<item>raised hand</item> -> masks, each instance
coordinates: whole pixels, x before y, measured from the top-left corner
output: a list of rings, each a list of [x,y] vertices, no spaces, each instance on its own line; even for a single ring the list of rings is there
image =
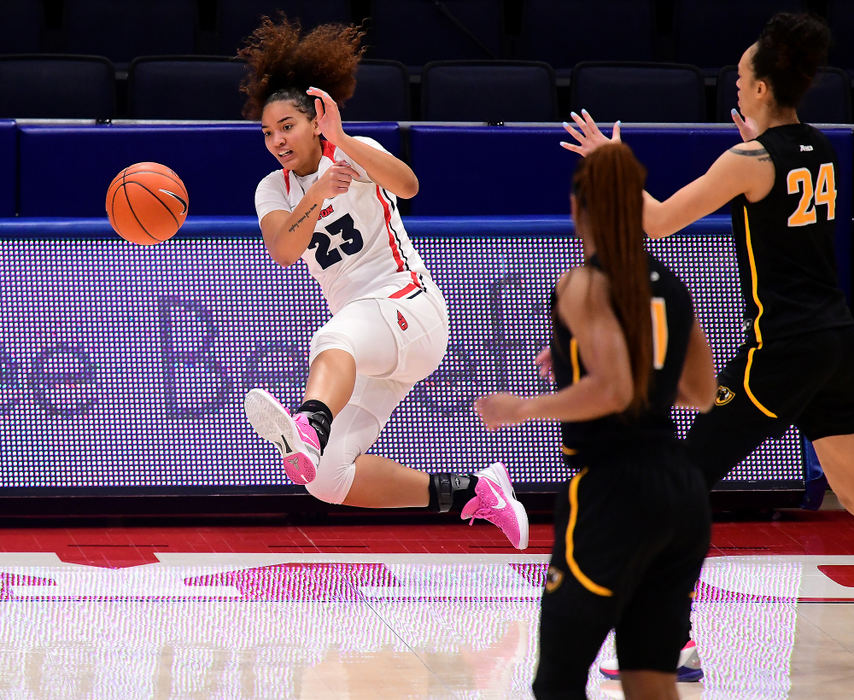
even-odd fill
[[[578,130],[568,123],[563,123],[565,130],[575,139],[575,143],[561,141],[560,145],[564,148],[585,157],[603,144],[614,142],[620,142],[620,132],[621,122],[617,121],[614,125],[611,139],[605,136],[601,131],[587,111],[583,108],[580,117],[576,112],[571,112],[571,117],[577,126]]]
[[[328,93],[318,88],[310,87],[306,93],[315,97],[315,108],[317,116],[317,122],[323,136],[330,142],[337,145],[344,133],[339,109],[337,104]]]
[[[744,142],[753,141],[758,135],[758,129],[751,118],[744,119],[734,107],[731,111],[731,115],[734,122],[737,127]]]

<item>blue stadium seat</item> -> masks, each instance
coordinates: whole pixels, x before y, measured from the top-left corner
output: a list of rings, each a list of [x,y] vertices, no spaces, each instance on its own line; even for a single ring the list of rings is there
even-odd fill
[[[409,74],[405,66],[398,61],[365,59],[359,64],[356,75],[357,83],[355,93],[341,109],[342,119],[350,121],[409,121],[411,116]]]
[[[503,61],[439,61],[426,64],[423,69],[421,84],[421,119],[428,121],[466,121],[489,122],[525,121],[540,122],[557,120],[557,104],[555,74],[550,65],[541,62]]]
[[[191,54],[195,52],[195,35],[198,24],[196,0],[76,0],[64,0],[64,14],[63,29],[66,52],[104,55],[117,64],[129,63],[135,56],[162,54]]]
[[[561,74],[568,71],[576,63],[586,60],[620,60],[647,61],[656,59],[654,48],[655,15],[653,0],[610,0],[606,2],[590,2],[586,0],[526,0],[522,5],[522,15],[519,39],[514,56],[521,59],[546,61]]]
[[[239,90],[240,84],[247,70],[244,62],[224,57],[184,56],[151,56],[138,57],[131,62],[128,73],[128,94],[129,114],[131,118],[156,119],[240,120],[244,97]]]
[[[33,53],[42,50],[42,44],[45,18],[42,0],[16,0],[0,3],[0,49],[5,53]]]
[[[854,10],[850,0],[828,0],[827,17],[834,41],[831,46],[829,62],[833,65],[840,67],[854,74],[854,43],[851,38],[854,34]]]
[[[0,118],[62,118],[107,119],[115,117],[115,68],[109,60],[101,56],[42,54],[0,55]]]
[[[0,218],[13,217],[16,213],[16,203],[18,187],[18,143],[17,124],[11,120],[0,120]]]
[[[852,122],[851,77],[846,71],[835,67],[824,67],[819,70],[813,84],[804,97],[797,114],[802,121],[810,123],[844,124]],[[737,90],[736,83],[738,75],[736,66],[725,66],[718,75],[716,93],[716,117],[719,122],[731,122],[730,110],[737,107]]]
[[[800,11],[804,8],[802,0],[721,0],[699,3],[694,0],[675,0],[674,21],[675,61],[698,65],[706,75],[714,76],[722,66],[737,63],[744,51],[756,41],[764,25],[777,11]]]
[[[372,0],[368,47],[368,57],[398,60],[415,71],[428,62],[442,60],[494,59],[502,56],[503,28],[503,12],[501,0],[447,0],[441,3],[430,0]]]
[[[629,62],[591,62],[580,62],[573,68],[570,85],[570,103],[573,110],[587,109],[596,120],[606,122],[619,120],[637,122],[706,122],[705,88],[703,75],[695,66],[669,63]]]
[[[217,38],[215,44],[215,51],[224,55],[234,55],[243,44],[245,40],[260,23],[260,18],[265,15],[277,20],[281,9],[289,19],[299,19],[304,29],[309,29],[320,24],[334,22],[349,24],[352,20],[349,0],[217,0]]]

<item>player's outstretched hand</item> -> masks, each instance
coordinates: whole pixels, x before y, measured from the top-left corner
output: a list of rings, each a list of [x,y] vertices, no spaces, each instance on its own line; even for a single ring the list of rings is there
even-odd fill
[[[753,141],[758,135],[758,130],[753,122],[750,118],[744,119],[734,107],[731,111],[731,115],[734,122],[737,127],[744,142]]]
[[[539,352],[535,358],[535,364],[538,368],[538,372],[541,379],[552,379],[552,356],[550,346],[547,345]]]
[[[620,134],[621,122],[617,121],[614,125],[611,138],[606,137],[601,131],[587,111],[582,109],[581,115],[571,111],[571,116],[578,129],[566,122],[562,123],[565,129],[575,140],[575,143],[562,141],[560,145],[564,148],[585,157],[601,145],[612,142],[617,142],[621,141]]]
[[[318,125],[324,137],[330,142],[337,145],[344,134],[340,112],[337,104],[328,93],[318,88],[311,87],[307,90],[307,94],[315,97],[315,108],[317,115]]]
[[[521,410],[524,402],[523,398],[511,393],[498,393],[478,398],[475,403],[475,409],[487,429],[495,430],[503,426],[520,424],[524,418]]]

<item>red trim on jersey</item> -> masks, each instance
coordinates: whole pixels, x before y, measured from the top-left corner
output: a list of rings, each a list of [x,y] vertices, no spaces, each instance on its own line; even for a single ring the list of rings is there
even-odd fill
[[[336,146],[330,142],[326,140],[322,140],[322,155],[327,157],[334,162],[334,154]]]
[[[387,201],[382,197],[379,185],[376,185],[376,194],[382,206],[384,214],[384,220],[388,235],[388,240],[394,259],[397,264],[397,272],[404,271],[406,268],[395,238],[390,226],[391,214]],[[396,298],[415,288],[421,288],[417,276],[415,272],[410,270],[410,274],[412,279],[412,284],[391,296],[390,298]]]
[[[420,286],[415,282],[408,285],[402,289],[390,295],[389,298],[400,298],[405,296],[411,292],[420,289]]]
[[[290,172],[288,169],[283,169],[283,174],[284,180],[286,187],[286,193],[289,194],[290,192],[289,171]]]

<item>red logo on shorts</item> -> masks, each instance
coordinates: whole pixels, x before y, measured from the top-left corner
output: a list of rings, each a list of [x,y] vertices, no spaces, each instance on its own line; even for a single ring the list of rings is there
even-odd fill
[[[408,323],[400,311],[397,311],[397,321],[400,328],[404,331],[408,328]]]

